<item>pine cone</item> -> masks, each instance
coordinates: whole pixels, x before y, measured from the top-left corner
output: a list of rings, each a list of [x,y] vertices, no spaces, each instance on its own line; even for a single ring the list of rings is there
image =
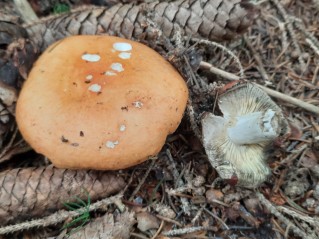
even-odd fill
[[[72,170],[58,169],[50,166],[37,168],[13,169],[0,173],[0,225],[5,225],[11,223],[15,223],[33,218],[46,216],[59,209],[64,208],[63,203],[73,201],[75,201],[74,196],[78,197],[87,202],[88,194],[92,202],[104,198],[121,190],[125,185],[124,180],[108,172],[96,171]]]
[[[168,38],[173,36],[176,31],[180,31],[182,34],[206,38],[217,41],[228,40],[233,38],[248,28],[256,16],[255,8],[245,0],[178,0],[169,2],[161,2],[143,3],[139,5],[129,4],[118,4],[110,8],[99,8],[77,11],[53,18],[45,19],[38,23],[27,27],[27,31],[42,51],[52,43],[60,39],[70,35],[93,34],[91,35],[105,34],[114,35],[130,39],[153,38],[159,30]]]

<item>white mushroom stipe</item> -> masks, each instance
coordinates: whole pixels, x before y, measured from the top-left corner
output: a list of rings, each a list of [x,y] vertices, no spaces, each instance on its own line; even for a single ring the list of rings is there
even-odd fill
[[[93,79],[93,75],[87,75],[86,78],[86,80],[92,80]]]
[[[278,126],[278,121],[275,116],[275,110],[269,109],[265,112],[255,112],[240,116],[237,116],[235,125],[232,127],[227,129],[228,135],[232,142],[239,145],[250,144],[255,144],[268,141],[273,140],[279,135],[280,129],[278,129],[279,125]]]
[[[118,42],[113,44],[113,48],[118,51],[128,51],[132,50],[132,45],[128,43],[122,42]]]
[[[86,61],[91,62],[97,62],[102,58],[97,54],[91,54],[85,53],[87,54],[83,54],[81,58]]]
[[[143,104],[143,103],[139,101],[136,101],[131,104],[136,108],[142,108]]]
[[[115,76],[118,74],[112,71],[107,71],[103,74],[106,75],[111,76]]]
[[[96,93],[101,92],[101,85],[97,84],[92,84],[89,88],[89,90]]]
[[[117,141],[107,141],[105,145],[106,145],[107,148],[114,149],[116,146],[117,145],[120,143]]]
[[[131,53],[125,52],[121,52],[121,54],[120,52],[118,56],[122,59],[130,59],[131,55]]]
[[[119,130],[122,132],[124,132],[126,130],[126,126],[125,125],[121,125]]]
[[[112,70],[119,72],[125,71],[124,70],[124,69],[121,63],[112,63],[111,66]]]

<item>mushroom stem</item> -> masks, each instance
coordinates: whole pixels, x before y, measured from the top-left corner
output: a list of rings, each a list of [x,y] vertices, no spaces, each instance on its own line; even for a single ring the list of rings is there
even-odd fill
[[[264,112],[256,112],[236,117],[236,121],[234,126],[227,129],[228,135],[232,142],[239,145],[248,144],[253,144],[265,142],[270,141],[274,139],[279,136],[280,129],[279,128],[278,119],[274,110],[270,109]]]

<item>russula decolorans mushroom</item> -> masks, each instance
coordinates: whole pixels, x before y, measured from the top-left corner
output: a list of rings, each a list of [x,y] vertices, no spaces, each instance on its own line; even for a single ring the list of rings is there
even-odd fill
[[[242,83],[226,90],[219,96],[217,101],[220,110],[223,115],[218,116],[211,113],[204,113],[202,120],[202,126],[203,144],[210,162],[217,171],[222,179],[228,180],[231,183],[241,186],[252,188],[256,187],[266,180],[270,173],[270,170],[266,163],[266,147],[279,137],[285,135],[288,131],[288,124],[284,117],[280,108],[271,99],[268,95],[256,86],[250,83]]]
[[[36,62],[21,92],[17,103],[16,116],[18,126],[25,140],[38,152],[49,158],[55,166],[65,168],[80,168],[113,170],[126,168],[145,161],[149,156],[156,155],[164,145],[167,135],[175,131],[181,120],[186,106],[188,95],[188,89],[183,79],[175,69],[163,58],[153,50],[142,44],[121,38],[106,36],[73,36],[55,43],[48,48]]]

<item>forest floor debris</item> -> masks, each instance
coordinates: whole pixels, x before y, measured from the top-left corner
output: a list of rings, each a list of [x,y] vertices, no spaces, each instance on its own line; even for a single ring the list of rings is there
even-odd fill
[[[100,220],[105,220],[117,225],[122,212],[126,210],[136,213],[145,212],[156,217],[159,222],[156,227],[145,231],[139,230],[131,214],[123,214],[129,228],[130,238],[262,238],[277,239],[318,238],[319,210],[319,119],[318,115],[319,99],[319,45],[318,0],[301,1],[293,0],[255,1],[260,10],[259,16],[247,34],[234,41],[222,45],[232,52],[239,60],[243,70],[239,67],[237,62],[224,51],[217,47],[208,44],[199,46],[203,52],[202,68],[193,73],[199,83],[194,89],[189,109],[191,120],[185,117],[177,132],[168,137],[166,145],[157,157],[133,168],[119,171],[118,174],[125,179],[127,185],[121,197],[121,203],[115,203],[112,197],[92,209],[91,216]],[[213,97],[218,87],[244,73],[246,80],[257,83],[267,92],[266,87],[272,89],[269,93],[283,109],[292,129],[292,135],[286,140],[270,151],[269,164],[272,170],[272,177],[256,190],[232,187],[219,180],[217,175],[210,165],[200,142],[197,121],[198,113],[206,109],[215,110]],[[50,223],[37,222],[36,227],[54,224],[53,226],[32,230],[28,230],[20,224],[15,225],[18,231],[2,238],[57,238],[64,238],[66,234],[60,234],[62,220],[76,216],[78,211],[64,212],[65,216],[61,220]],[[1,171],[20,167],[41,166],[47,165],[48,161],[31,152],[11,157],[11,159],[0,163]],[[59,1],[41,1],[31,0],[31,6],[38,6],[37,12],[47,2],[54,4]],[[92,220],[88,225],[83,227],[84,231],[94,227],[105,233],[105,228],[101,227]],[[10,147],[25,147],[12,133],[13,140],[9,141]],[[9,147],[3,147],[1,156],[7,154]],[[0,233],[8,233],[5,227],[1,227]],[[200,89],[204,82],[208,89]],[[304,111],[304,105],[311,107]],[[21,156],[32,160],[27,162]],[[213,67],[213,71],[206,70]],[[54,213],[48,217],[55,217]]]

